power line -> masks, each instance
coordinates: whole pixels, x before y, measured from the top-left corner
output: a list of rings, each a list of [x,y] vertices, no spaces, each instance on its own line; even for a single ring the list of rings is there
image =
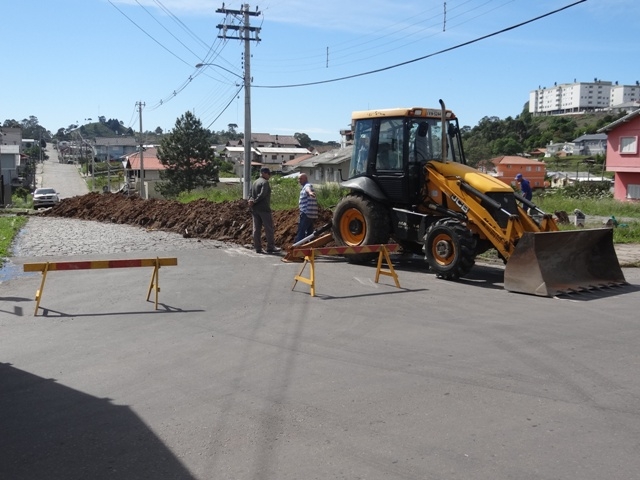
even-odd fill
[[[219,114],[206,128],[209,129],[222,115],[233,102],[236,98],[237,96],[244,87],[245,86],[241,86],[234,94],[230,101],[228,103],[222,110]]]
[[[541,19],[560,12],[574,6],[587,1],[588,0],[579,0],[571,4],[523,22],[463,43],[417,58],[389,66],[356,74],[326,80],[296,84],[282,85],[253,85],[253,87],[258,88],[272,89],[281,88],[291,88],[316,85],[336,82],[369,75],[397,68],[461,48],[509,31],[513,30]]]
[[[110,0],[107,1],[126,18],[153,41],[170,54],[183,63],[188,65],[190,63],[183,59],[173,52],[166,47],[160,42],[147,32],[139,25],[132,19],[128,16],[120,9]]]
[[[182,45],[186,49],[190,52],[196,57],[199,56],[192,50],[176,36],[166,27],[144,6],[138,1],[140,0],[135,0],[138,5],[157,23],[172,37]]]

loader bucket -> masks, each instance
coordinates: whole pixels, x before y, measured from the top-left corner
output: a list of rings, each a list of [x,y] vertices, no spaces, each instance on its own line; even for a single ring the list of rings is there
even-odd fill
[[[543,296],[551,296],[604,287],[619,286],[627,283],[621,270],[613,244],[613,230],[608,228],[569,231],[543,232],[536,233],[528,232],[520,239],[513,253],[507,262],[504,277],[504,288],[510,291]]]

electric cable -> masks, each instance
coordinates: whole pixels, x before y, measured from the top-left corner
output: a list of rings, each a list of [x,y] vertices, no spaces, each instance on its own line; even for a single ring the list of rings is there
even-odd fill
[[[567,9],[579,4],[588,0],[579,0],[573,3],[555,10],[526,21],[474,39],[454,46],[443,49],[433,53],[392,65],[368,71],[336,78],[319,81],[284,85],[252,85],[253,88],[263,88],[267,89],[286,88],[291,88],[316,85],[336,82],[374,74],[390,70],[413,63],[464,47],[509,31],[516,29]]]

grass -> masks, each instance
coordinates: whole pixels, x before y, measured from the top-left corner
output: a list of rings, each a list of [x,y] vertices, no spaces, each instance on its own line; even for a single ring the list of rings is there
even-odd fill
[[[614,216],[620,225],[614,229],[614,243],[640,243],[640,203],[620,202],[611,198],[570,198],[563,196],[561,192],[534,194],[533,201],[539,207],[546,212],[565,211],[571,216],[576,208],[580,210],[586,215],[586,226],[591,228],[602,227],[602,220],[590,221],[589,218],[594,216],[607,218]],[[572,225],[562,225],[560,229],[567,230],[578,228]]]
[[[272,177],[270,181],[272,193],[271,196],[271,205],[273,210],[277,211],[297,208],[300,189],[297,179],[277,177]],[[180,202],[187,203],[202,198],[206,199],[213,202],[235,201],[243,198],[243,189],[242,185],[238,185],[224,186],[220,183],[219,186],[214,188],[180,195],[178,199]],[[341,197],[344,195],[344,190],[340,188],[337,184],[329,184],[327,185],[318,185],[314,186],[317,195],[318,203],[321,207],[329,209],[336,205]]]
[[[0,262],[4,264],[4,259],[9,256],[9,250],[14,238],[27,221],[27,217],[23,216],[10,216],[0,216]]]

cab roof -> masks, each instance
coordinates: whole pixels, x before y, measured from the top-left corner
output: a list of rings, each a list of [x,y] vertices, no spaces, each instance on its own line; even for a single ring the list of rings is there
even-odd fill
[[[357,111],[352,112],[352,119],[355,120],[371,118],[390,117],[408,117],[441,119],[442,112],[441,108],[413,107],[408,108],[397,108]],[[445,110],[447,119],[456,119],[455,114],[449,110]]]

